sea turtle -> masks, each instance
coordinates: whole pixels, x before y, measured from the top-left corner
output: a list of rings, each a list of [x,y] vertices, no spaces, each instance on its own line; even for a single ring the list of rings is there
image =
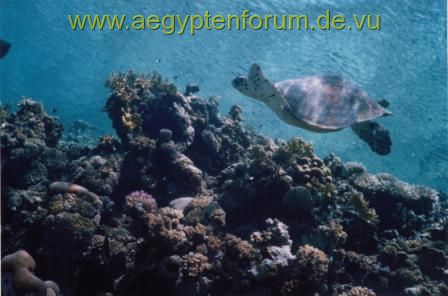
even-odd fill
[[[306,129],[310,131],[322,133],[338,131],[349,126],[363,140],[367,142],[373,151],[381,155],[390,153],[391,142],[388,131],[372,120],[381,116],[393,115],[386,109],[388,104],[385,100],[378,102],[373,101],[363,90],[350,81],[345,79],[338,75],[328,75],[312,76],[273,83],[266,78],[258,64],[253,64],[250,68],[248,77],[239,76],[232,81],[232,86],[245,95],[261,101],[273,110],[278,117],[288,124]]]

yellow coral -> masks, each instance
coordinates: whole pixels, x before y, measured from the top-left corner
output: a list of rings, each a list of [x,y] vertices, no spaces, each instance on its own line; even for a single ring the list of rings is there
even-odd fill
[[[349,202],[360,218],[364,220],[365,222],[373,224],[377,224],[379,223],[379,219],[374,208],[369,208],[369,203],[364,198],[363,194],[360,192],[353,192],[355,193],[350,193],[348,194]]]

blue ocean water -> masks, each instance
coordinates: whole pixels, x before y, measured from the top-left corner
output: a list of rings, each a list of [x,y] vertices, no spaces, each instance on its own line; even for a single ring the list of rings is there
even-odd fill
[[[11,52],[0,63],[0,101],[14,103],[23,95],[43,101],[48,111],[56,107],[61,120],[66,126],[76,119],[84,119],[105,132],[112,132],[109,119],[101,110],[108,95],[104,83],[110,73],[120,71],[150,72],[155,69],[182,89],[189,82],[199,83],[201,96],[220,96],[220,112],[225,115],[232,104],[242,105],[246,122],[265,135],[287,139],[294,136],[302,137],[312,142],[321,158],[333,151],[344,160],[361,162],[372,172],[389,172],[409,182],[428,185],[447,191],[448,177],[448,133],[446,0],[424,1],[417,0],[383,1],[361,0],[317,0],[189,1],[171,0],[167,1],[83,0],[58,1],[46,0],[0,0],[0,37],[12,43]],[[268,77],[275,81],[321,73],[339,73],[353,80],[375,98],[388,100],[395,116],[379,119],[380,123],[390,131],[393,141],[392,153],[386,156],[379,156],[374,153],[348,129],[333,134],[317,134],[289,126],[278,119],[267,107],[242,95],[230,86],[230,82],[236,75],[245,73],[252,62],[259,62]],[[167,36],[160,32],[110,31],[71,31],[67,19],[68,14],[185,14],[202,13],[206,10],[218,14],[240,14],[245,8],[259,14],[307,14],[314,18],[327,10],[344,15],[365,14],[381,15],[383,28],[379,31],[200,31],[195,35]]]

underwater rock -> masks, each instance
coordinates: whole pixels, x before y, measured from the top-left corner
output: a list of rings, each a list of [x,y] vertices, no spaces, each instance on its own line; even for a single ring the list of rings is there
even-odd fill
[[[6,256],[1,261],[1,265],[3,276],[12,275],[12,284],[15,295],[27,295],[31,293],[41,296],[58,296],[60,291],[57,284],[51,281],[43,281],[33,274],[33,272],[36,267],[36,263],[29,253],[23,250],[20,250],[12,254]],[[2,289],[3,291],[3,284]]]
[[[316,202],[315,202],[311,193],[308,189],[302,186],[297,186],[290,189],[285,195],[283,199],[283,202],[288,209],[295,211],[300,210],[304,210],[306,211],[311,209],[315,206]]]
[[[444,251],[431,247],[425,246],[417,253],[419,257],[418,263],[423,273],[430,275],[433,278],[445,278],[445,268],[448,264],[448,257]]]
[[[317,157],[314,158],[303,157],[298,160],[296,165],[292,169],[293,177],[298,180],[299,184],[304,184],[308,187],[313,187],[320,186],[317,184],[326,184],[332,182],[331,170],[329,168],[325,167],[323,162]]]
[[[8,53],[11,47],[11,44],[5,40],[1,39],[0,40],[0,59],[4,58]]]
[[[20,247],[23,240],[37,222],[42,220],[47,214],[46,209],[42,206],[44,205],[45,193],[31,190],[15,190],[9,187],[2,190],[2,203],[5,207],[2,213],[2,218],[5,224],[5,225],[2,229],[2,238],[4,239],[2,249],[7,252],[11,252]]]
[[[352,251],[348,251],[340,249],[334,253],[333,258],[334,262],[331,268],[337,272],[341,278],[342,281],[348,281],[354,283],[368,283],[380,289],[386,284],[383,283],[383,269],[375,256],[368,256]],[[335,267],[339,264],[339,268]],[[340,268],[342,264],[343,268]]]
[[[110,196],[114,193],[119,184],[120,178],[120,171],[122,164],[122,157],[116,154],[112,154],[108,155],[91,155],[83,156],[71,162],[69,166],[71,171],[71,180],[82,185],[87,187],[98,194]]]
[[[156,165],[160,167],[158,174],[163,176],[166,180],[167,186],[171,187],[167,193],[171,195],[180,194],[192,195],[193,196],[202,192],[203,190],[202,171],[194,165],[193,161],[185,155],[178,151],[173,141],[169,140],[165,143],[161,143],[154,153],[157,155]],[[162,134],[167,131],[168,130],[161,130]]]
[[[267,229],[262,232],[255,232],[251,234],[251,241],[259,245],[271,245],[282,246],[286,245],[291,246],[292,244],[288,230],[288,226],[283,223],[277,219],[272,219],[270,218],[266,220]]]
[[[361,164],[356,162],[348,162],[344,164],[344,167],[346,175],[349,178],[355,178],[367,172],[366,168]]]
[[[9,184],[24,188],[41,183],[45,183],[48,170],[39,163],[35,162],[44,152],[49,147],[55,147],[60,139],[63,128],[56,118],[52,117],[45,113],[42,104],[30,99],[23,99],[18,103],[19,109],[14,113],[10,112],[5,115],[0,130],[2,162],[2,171],[8,172]],[[4,173],[2,177],[4,181]]]

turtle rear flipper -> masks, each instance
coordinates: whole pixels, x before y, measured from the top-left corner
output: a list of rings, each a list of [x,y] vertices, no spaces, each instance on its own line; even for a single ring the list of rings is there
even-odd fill
[[[389,131],[384,128],[377,123],[372,121],[366,121],[364,122],[358,123],[351,126],[352,130],[357,136],[368,144],[372,151],[373,151],[380,155],[388,155],[391,151],[392,142],[390,136]]]

